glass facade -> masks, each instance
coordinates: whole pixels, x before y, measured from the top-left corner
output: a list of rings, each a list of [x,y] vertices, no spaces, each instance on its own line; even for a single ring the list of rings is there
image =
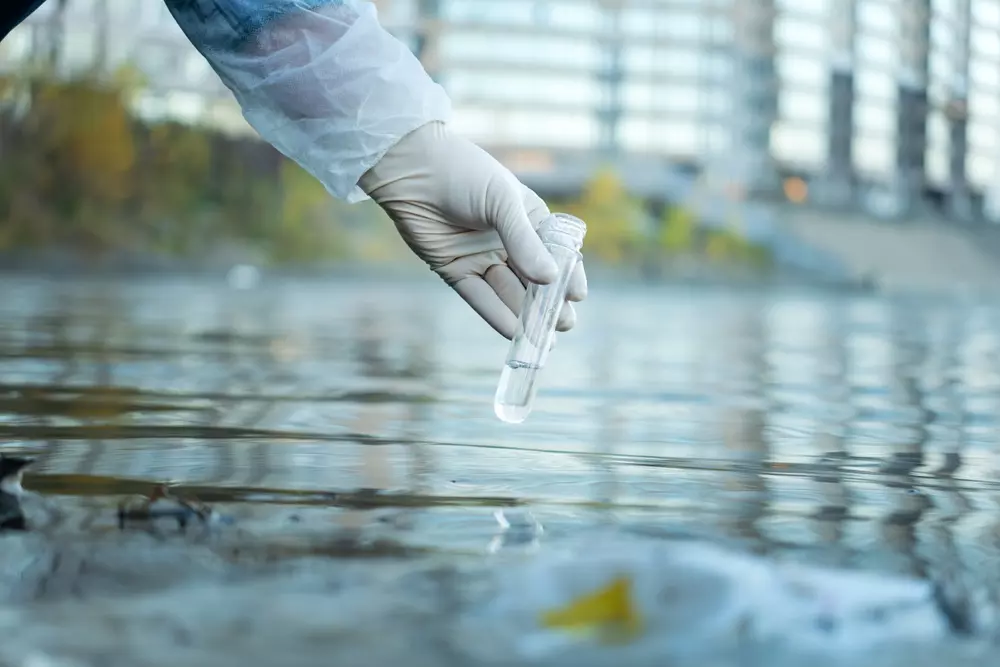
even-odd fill
[[[703,165],[717,160],[739,165],[747,181],[775,170],[799,173],[849,189],[859,183],[895,191],[905,200],[929,188],[957,193],[956,200],[984,192],[988,211],[1000,214],[1000,0],[377,0],[382,22],[420,55],[428,70],[453,95],[458,129],[488,147],[638,154]],[[224,111],[227,94],[171,21],[161,0],[69,0],[72,28],[62,46],[65,62],[135,62],[151,85],[140,105],[145,114],[211,119],[234,128],[244,127],[236,110]],[[50,10],[42,10],[0,46],[0,64],[15,62],[45,47]],[[111,31],[102,50],[101,30]],[[106,16],[104,29],[93,17]]]
[[[439,0],[440,78],[453,95],[461,128],[488,145],[597,149],[604,133],[602,112],[612,97],[619,101],[615,135],[622,150],[703,163],[717,156],[742,155],[755,170],[771,161],[782,169],[815,175],[851,187],[857,182],[893,191],[906,206],[930,187],[956,193],[989,193],[1000,180],[1000,2],[993,0],[460,0]],[[616,48],[619,52],[621,76],[614,88],[604,72],[612,65]]]

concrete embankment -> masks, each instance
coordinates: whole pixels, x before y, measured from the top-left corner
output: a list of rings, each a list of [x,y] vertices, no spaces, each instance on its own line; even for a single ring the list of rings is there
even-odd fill
[[[779,215],[781,228],[801,241],[836,258],[853,281],[869,281],[885,290],[928,290],[932,291],[989,290],[1000,288],[1000,255],[993,251],[994,230],[984,228],[976,230],[928,218],[891,222],[858,216],[834,214],[802,208],[782,211]]]

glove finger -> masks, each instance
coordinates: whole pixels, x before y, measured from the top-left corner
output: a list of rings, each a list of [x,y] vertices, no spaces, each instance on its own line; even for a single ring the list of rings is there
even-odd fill
[[[570,279],[567,290],[567,300],[578,302],[585,300],[588,293],[588,284],[583,262],[578,262]]]
[[[537,234],[528,217],[523,201],[517,194],[513,186],[505,179],[496,179],[491,184],[487,200],[492,203],[489,218],[492,222],[508,255],[508,262],[517,267],[519,273],[532,282],[542,284],[549,284],[558,278],[558,269],[555,262]]]
[[[491,286],[484,280],[477,276],[471,276],[455,283],[452,288],[495,330],[509,340],[513,337],[515,331],[517,319],[513,312],[506,306]]]
[[[564,301],[556,325],[556,331],[563,332],[568,331],[574,327],[576,323],[576,314],[573,305],[567,301]]]
[[[526,287],[510,268],[505,265],[494,265],[487,270],[484,277],[486,282],[490,285],[505,305],[517,316],[520,312],[526,292]]]
[[[522,184],[523,194],[523,199],[525,210],[532,227],[536,229],[545,218],[552,214],[545,201],[532,190]]]

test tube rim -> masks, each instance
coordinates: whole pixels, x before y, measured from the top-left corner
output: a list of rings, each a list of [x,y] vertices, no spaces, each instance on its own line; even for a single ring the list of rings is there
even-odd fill
[[[587,230],[587,226],[585,222],[578,217],[568,213],[560,212],[554,212],[547,218],[555,218],[573,227],[575,231],[579,232],[581,240],[585,237]],[[543,224],[547,220],[542,220]]]
[[[557,245],[579,253],[582,248],[587,231],[586,222],[570,214],[558,212],[551,214],[541,221],[536,231],[546,245]],[[572,238],[572,243],[561,242],[556,238],[546,238],[551,234]]]

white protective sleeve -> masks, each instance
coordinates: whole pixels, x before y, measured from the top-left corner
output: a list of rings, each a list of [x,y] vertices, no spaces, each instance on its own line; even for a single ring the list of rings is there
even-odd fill
[[[444,89],[432,80],[409,49],[379,24],[374,5],[360,0],[165,0],[171,13],[194,46],[202,53],[239,102],[246,120],[263,138],[322,182],[330,194],[353,203],[367,198],[356,183],[400,138],[430,121],[449,121],[452,107]]]

